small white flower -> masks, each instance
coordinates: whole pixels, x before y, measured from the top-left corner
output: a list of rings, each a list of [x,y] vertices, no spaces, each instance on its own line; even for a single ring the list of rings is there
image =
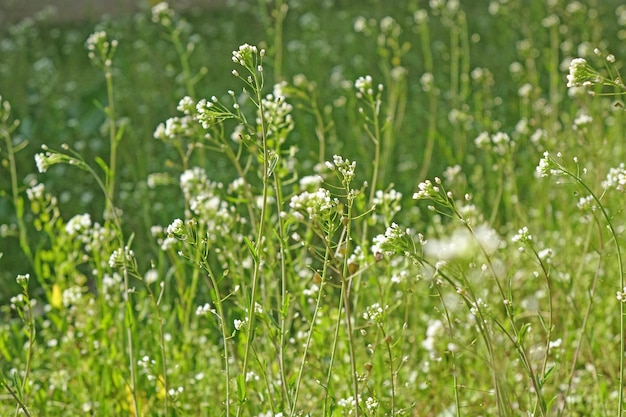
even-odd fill
[[[178,218],[177,217],[167,228],[167,234],[171,236],[181,236],[185,235],[186,232],[184,224],[182,220]]]
[[[205,303],[204,305],[201,305],[197,307],[196,311],[196,315],[199,316],[205,316],[209,314],[210,313],[218,315],[215,309],[213,309],[209,303]]]
[[[573,58],[569,65],[569,73],[567,76],[567,87],[574,87],[585,86],[597,83],[600,79],[599,75],[587,62],[584,58]]]
[[[607,173],[606,179],[602,182],[602,186],[604,189],[615,188],[617,191],[624,192],[626,191],[626,168],[623,162],[618,167],[610,169],[608,175]]]

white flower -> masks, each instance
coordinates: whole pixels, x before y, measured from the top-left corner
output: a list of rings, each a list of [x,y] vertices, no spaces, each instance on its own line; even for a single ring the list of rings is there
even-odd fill
[[[626,168],[623,162],[618,167],[610,169],[605,179],[602,183],[602,187],[605,189],[614,188],[621,192],[626,192]]]
[[[26,190],[27,196],[30,201],[38,200],[43,198],[45,193],[45,188],[44,184],[40,183],[32,186]]]
[[[573,58],[569,65],[569,73],[567,76],[567,87],[577,87],[590,85],[599,82],[600,78],[599,74],[590,66],[584,58]]]
[[[216,314],[217,314],[215,309],[213,309],[209,303],[205,303],[204,305],[201,305],[197,307],[196,311],[196,315],[199,316],[205,316],[209,314],[209,313]],[[238,331],[239,329],[238,327],[237,329],[237,324],[234,324]]]
[[[185,235],[186,231],[185,226],[182,220],[178,218],[177,217],[167,228],[167,234],[169,235],[176,236],[180,236]]]
[[[78,234],[86,229],[88,229],[92,224],[90,216],[87,212],[86,214],[80,214],[76,215],[70,219],[67,223],[65,227],[66,232],[71,236],[77,235]]]
[[[134,255],[134,251],[127,246],[123,248],[119,248],[113,251],[114,252],[110,255],[109,262],[109,266],[112,268],[119,266],[125,266],[132,262]]]
[[[82,298],[82,288],[78,286],[72,286],[62,292],[62,303],[65,307],[69,307],[70,305],[77,304]]]
[[[158,270],[154,269],[149,269],[144,275],[144,282],[149,285],[157,281],[159,277]]]
[[[593,119],[590,115],[586,114],[580,114],[574,121],[573,129],[576,130],[583,128],[590,125],[593,121]]]
[[[308,175],[310,176],[305,176],[300,179],[299,182],[300,188],[306,189],[306,188],[319,186],[323,181],[323,178],[319,175]]]
[[[363,313],[363,318],[366,320],[374,322],[378,322],[382,319],[381,318],[384,311],[383,307],[378,303],[375,303],[365,308],[367,312]],[[385,306],[386,310],[387,306]]]
[[[321,216],[322,217],[329,213],[330,210],[333,206],[333,201],[330,196],[330,192],[324,188],[320,188],[315,192],[311,192],[305,191],[300,194],[296,195],[291,198],[289,206],[296,212],[306,212],[311,220],[316,219]]]

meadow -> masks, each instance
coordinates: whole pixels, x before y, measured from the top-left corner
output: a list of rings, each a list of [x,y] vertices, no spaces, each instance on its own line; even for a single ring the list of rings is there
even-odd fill
[[[0,43],[0,415],[7,416],[569,416],[621,416],[625,414],[626,278],[624,270],[626,166],[624,84],[619,74],[626,59],[626,7],[619,1],[513,0],[465,1],[233,0],[203,11],[177,10],[175,3],[151,3],[132,16],[104,17],[96,22],[58,22],[50,9],[1,29]]]

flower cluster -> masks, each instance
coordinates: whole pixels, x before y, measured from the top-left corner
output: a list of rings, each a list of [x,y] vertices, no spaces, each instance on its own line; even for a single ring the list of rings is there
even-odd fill
[[[110,68],[112,59],[118,46],[118,40],[113,40],[109,41],[107,37],[107,33],[103,31],[98,31],[90,35],[86,41],[86,45],[88,52],[88,56],[91,61],[98,66],[106,68]]]
[[[429,240],[424,246],[425,254],[447,262],[457,259],[469,259],[475,257],[481,248],[487,254],[495,253],[500,244],[500,240],[497,234],[493,229],[486,225],[479,225],[472,233],[465,227],[456,229],[450,236]]]
[[[211,307],[210,303],[205,303],[205,304],[198,306],[196,310],[196,315],[199,316],[206,316],[211,313],[217,315],[217,313],[215,309]]]
[[[28,188],[26,191],[27,196],[30,201],[34,201],[41,200],[47,197],[48,196],[45,192],[45,185],[42,183],[37,183]]]
[[[506,155],[515,145],[508,134],[502,132],[498,132],[491,135],[487,132],[483,132],[473,141],[478,148],[493,152],[497,155],[502,156]]]
[[[37,168],[40,173],[45,173],[48,169],[54,165],[62,163],[76,164],[74,163],[78,162],[73,158],[61,153],[55,152],[48,150],[47,146],[43,144],[42,149],[46,152],[35,154],[34,158],[36,163]]]
[[[212,96],[210,100],[204,99],[199,100],[195,107],[197,114],[197,118],[203,128],[208,129],[213,125],[227,119],[232,119],[237,117],[237,115],[220,103],[216,97]],[[235,101],[234,106],[234,110],[238,110],[239,106]],[[232,90],[227,93],[232,97],[234,97],[234,93]]]
[[[373,85],[373,78],[369,75],[359,77],[355,82],[354,85],[357,91],[356,96],[359,98],[366,98],[372,100],[374,99],[375,93]],[[382,84],[377,84],[377,90],[379,93],[384,88]]]
[[[113,275],[105,274],[102,279],[102,286],[101,290],[105,301],[108,305],[114,305],[118,301],[123,290],[123,284],[121,275],[117,273],[111,274]]]
[[[543,157],[541,158],[537,167],[536,168],[536,172],[539,177],[558,176],[563,174],[563,170],[552,158],[548,151],[543,153]],[[557,152],[557,157],[561,157],[560,151],[558,154]]]
[[[570,62],[569,69],[569,73],[567,76],[567,87],[578,87],[582,86],[587,87],[599,82],[601,78],[598,72],[588,64],[584,58],[575,58]]]
[[[373,203],[376,207],[376,212],[372,215],[376,221],[389,222],[401,209],[400,203],[402,198],[402,194],[394,189],[392,189],[386,192],[382,190],[377,190],[374,196]]]
[[[111,268],[118,267],[124,267],[134,262],[134,251],[127,246],[123,248],[119,248],[113,251],[109,259],[109,265]]]
[[[62,293],[62,302],[63,306],[68,307],[74,305],[79,304],[83,297],[83,287],[75,285],[65,289]]]
[[[248,317],[246,317],[242,320],[238,319],[234,319],[233,322],[234,327],[236,331],[244,331],[244,333],[247,329],[248,323]]]
[[[422,347],[429,352],[431,358],[436,358],[436,342],[444,335],[445,329],[443,324],[441,320],[436,319],[429,322],[426,332],[426,337],[421,343]]]
[[[418,191],[413,194],[412,198],[416,200],[427,199],[435,198],[440,197],[440,188],[441,182],[440,178],[436,177],[434,178],[435,186],[430,180],[426,180],[418,184]]]
[[[420,78],[420,83],[423,91],[426,92],[430,92],[434,87],[434,77],[432,73],[429,72],[425,72]]]
[[[342,184],[347,188],[354,178],[355,174],[356,165],[356,161],[352,161],[345,159],[339,155],[333,155],[333,162],[327,161],[325,164],[326,168],[330,169],[332,171],[336,170],[341,175],[342,179]]]
[[[477,298],[476,301],[471,303],[470,312],[473,316],[477,316],[481,312],[489,310],[489,305],[481,298]]]
[[[167,2],[161,2],[152,7],[151,11],[152,15],[152,20],[154,23],[158,23],[167,28],[172,26],[173,20],[172,20],[175,14],[173,9],[169,5]]]
[[[236,215],[234,207],[231,207],[226,200],[222,198],[221,194],[224,187],[222,183],[210,181],[205,170],[199,167],[195,167],[185,171],[180,178],[180,186],[193,214],[195,214],[201,222],[207,225],[210,231],[223,234],[230,233]]]
[[[594,211],[598,208],[592,195],[588,195],[584,197],[580,197],[578,202],[577,203],[577,208],[578,208],[583,211]]]
[[[92,223],[90,215],[88,213],[84,214],[80,214],[76,215],[69,220],[66,224],[65,229],[69,236],[75,236],[80,234],[91,227]]]
[[[516,243],[519,242],[525,244],[529,244],[532,242],[533,238],[531,234],[529,232],[528,227],[524,226],[511,238],[512,242]]]
[[[284,141],[286,134],[294,129],[294,122],[291,113],[294,107],[286,102],[279,85],[276,85],[273,94],[269,94],[262,100],[261,105],[258,111],[257,123],[260,127],[264,121],[268,127],[268,136],[276,138],[280,142]],[[261,116],[261,110],[263,113]]]
[[[30,279],[30,274],[19,274],[21,275],[17,275],[16,280],[17,284],[21,286],[22,288],[26,289],[28,285],[28,283]]]
[[[155,130],[153,135],[155,139],[161,140],[165,142],[172,141],[181,137],[188,137],[193,135],[197,124],[192,116],[186,116],[182,117],[174,117],[167,119],[165,123],[160,123]]]
[[[186,240],[187,236],[187,229],[184,222],[180,219],[175,219],[167,228],[167,235],[173,237],[183,240]]]
[[[605,179],[602,183],[602,187],[605,189],[614,188],[618,191],[622,192],[626,192],[626,168],[624,163],[620,163],[619,167],[611,168]]]
[[[584,113],[576,117],[573,124],[573,129],[576,130],[583,130],[587,127],[593,122],[593,118],[589,115]]]
[[[393,223],[386,229],[384,234],[380,234],[374,237],[372,241],[371,251],[375,256],[386,255],[391,255],[400,249],[403,249],[403,239],[411,233],[409,229],[402,230],[396,223]]]
[[[310,220],[315,220],[319,218],[325,218],[330,212],[335,202],[331,197],[330,192],[324,188],[320,188],[314,192],[305,191],[291,198],[289,206],[294,212],[293,214],[295,218],[302,219],[301,211],[308,214]]]
[[[261,57],[261,58],[266,54],[264,49],[259,49],[255,46],[245,43],[236,50],[232,52],[232,61],[239,64],[243,67],[247,69],[252,72],[256,70],[262,71],[262,67],[260,66],[258,58]]]
[[[363,314],[363,318],[368,321],[378,324],[382,323],[383,315],[384,311],[388,308],[388,306],[382,307],[379,303],[375,303],[366,307],[366,311]]]

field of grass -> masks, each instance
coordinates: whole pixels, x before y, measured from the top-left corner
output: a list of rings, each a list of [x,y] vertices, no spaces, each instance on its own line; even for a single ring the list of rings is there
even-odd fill
[[[624,87],[619,74],[626,59],[626,8],[620,1],[512,0],[453,1],[239,0],[209,12],[180,14],[174,4],[154,3],[136,15],[56,25],[45,12],[2,29],[0,41],[0,416],[621,416],[625,414],[626,276],[624,271],[626,166]]]

